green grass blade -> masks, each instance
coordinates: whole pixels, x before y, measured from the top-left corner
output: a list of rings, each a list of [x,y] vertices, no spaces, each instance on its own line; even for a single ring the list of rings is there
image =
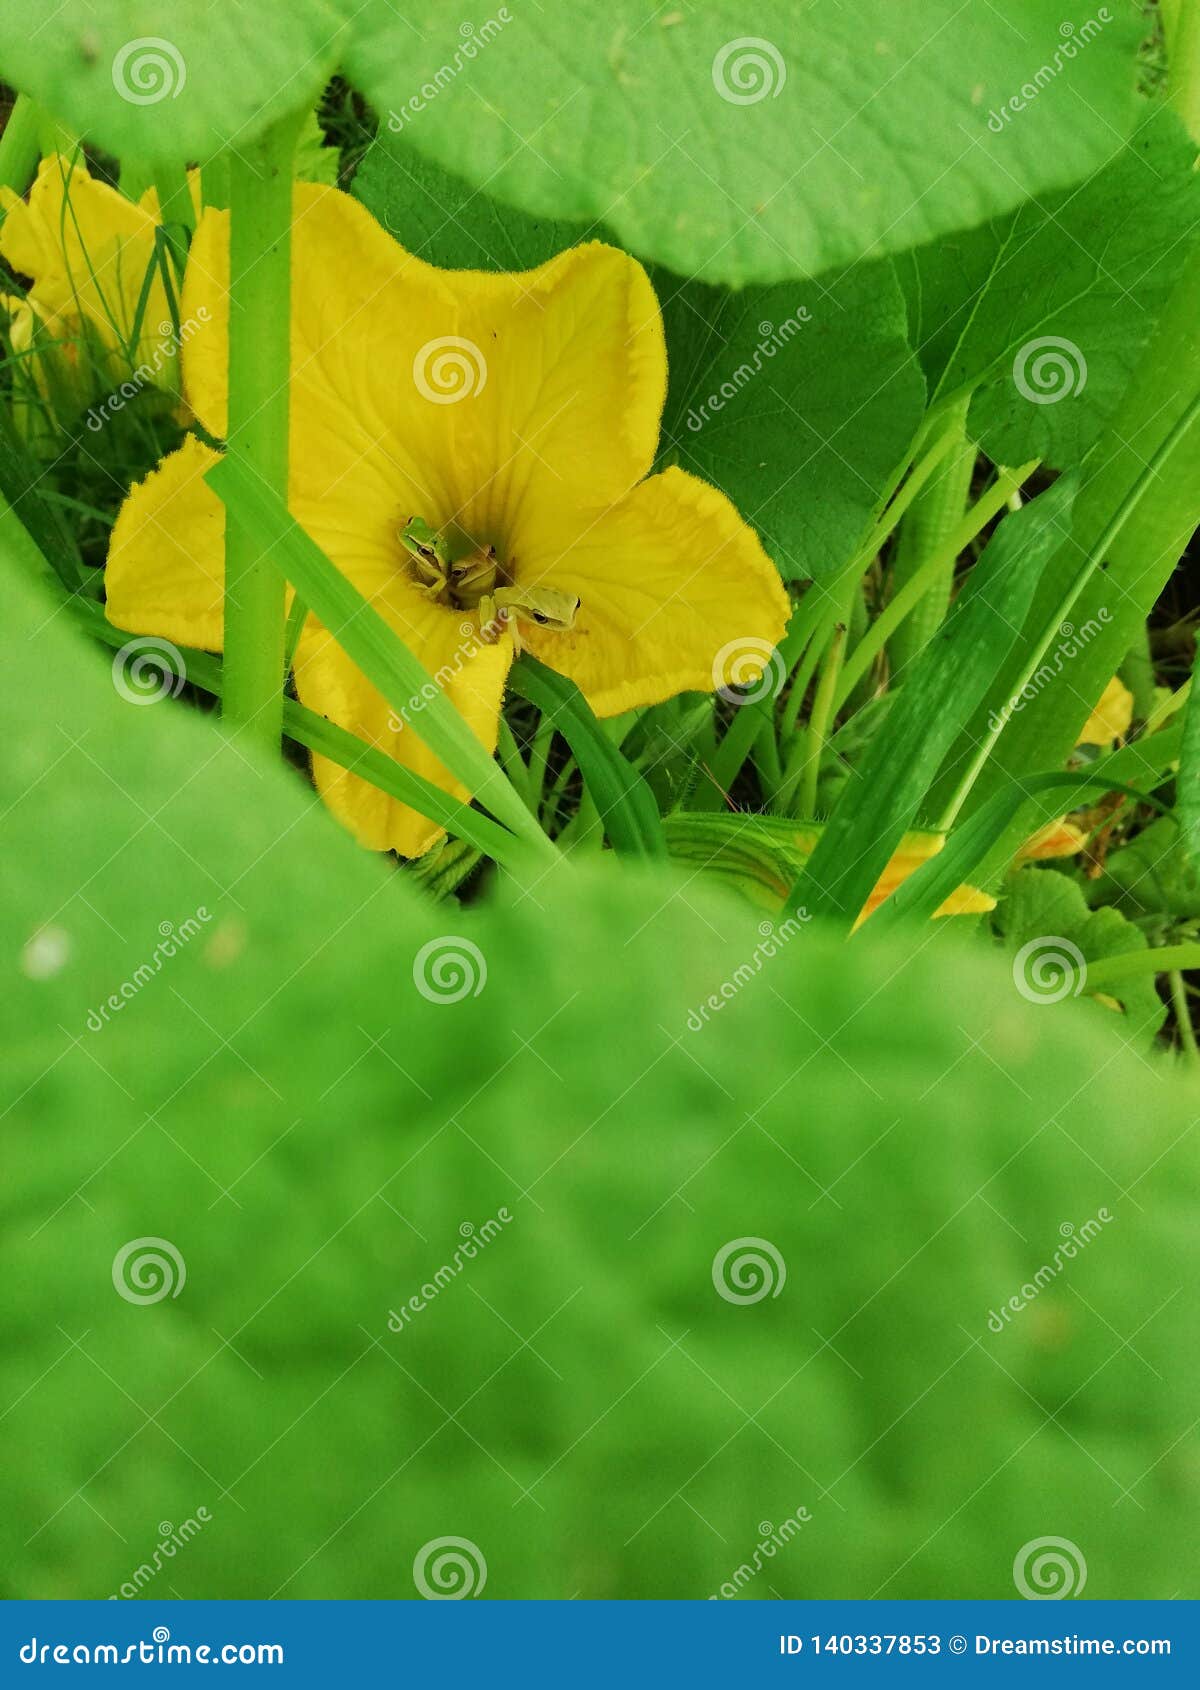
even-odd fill
[[[1038,576],[1068,530],[1075,483],[1064,477],[1045,493],[1000,524],[959,598],[952,614],[912,666],[910,675],[834,812],[814,854],[786,900],[785,914],[794,914],[801,906],[849,931],[918,811],[946,756],[1007,655],[1026,616]]]
[[[882,930],[903,923],[929,920],[958,886],[971,881],[997,841],[1027,805],[1045,793],[1061,794],[1054,808],[1063,814],[1087,798],[1117,791],[1167,813],[1165,806],[1143,791],[1114,778],[1106,760],[1089,776],[1066,773],[1045,774],[994,796],[966,822],[955,829],[942,852],[921,867],[892,894],[869,919],[873,938],[877,938]],[[1178,731],[1173,736],[1178,747]]]
[[[420,661],[289,514],[282,500],[244,463],[226,455],[205,478],[253,537],[261,554],[269,555],[283,577],[292,583],[317,618],[397,712],[457,779],[476,795],[480,803],[547,859],[557,854],[510,782]]]
[[[610,842],[618,853],[648,857],[666,857],[666,846],[657,805],[646,782],[606,735],[574,682],[526,655],[512,672],[512,691],[540,708],[546,720],[552,721],[571,749],[586,786],[596,804]]]
[[[1132,977],[1144,974],[1154,974],[1170,970],[1200,969],[1200,945],[1194,942],[1134,951],[1087,963],[1087,985],[1090,992],[1104,991]]]

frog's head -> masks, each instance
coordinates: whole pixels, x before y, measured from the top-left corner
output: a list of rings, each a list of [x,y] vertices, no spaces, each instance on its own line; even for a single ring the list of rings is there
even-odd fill
[[[400,531],[400,541],[405,550],[415,559],[428,563],[449,564],[448,546],[445,538],[440,535],[421,517],[414,516],[409,518]]]
[[[526,621],[551,631],[566,632],[574,627],[580,603],[578,596],[554,589],[531,586],[504,588],[494,594],[497,609],[505,612],[507,617]]]

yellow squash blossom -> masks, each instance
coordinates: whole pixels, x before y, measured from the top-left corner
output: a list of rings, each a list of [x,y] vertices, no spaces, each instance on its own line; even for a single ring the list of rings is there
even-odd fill
[[[750,901],[776,915],[822,839],[824,824],[766,814],[677,812],[664,817],[664,831],[669,855],[678,862],[730,882]],[[904,834],[855,921],[856,929],[915,872],[945,847],[945,834],[913,831]],[[950,894],[934,913],[936,917],[985,913],[996,907],[994,897],[966,883]]]
[[[666,355],[659,303],[640,264],[599,242],[576,247],[523,275],[441,271],[406,253],[354,199],[331,188],[299,184],[294,199],[289,506],[298,521],[422,661],[489,751],[494,750],[505,678],[517,644],[576,681],[595,712],[607,716],[722,683],[721,657],[733,641],[768,654],[783,635],[789,601],[756,536],[721,492],[674,467],[651,477],[666,386]],[[121,629],[220,651],[223,633],[223,507],[202,478],[217,454],[192,437],[129,495],[114,527],[107,571],[108,618]],[[419,739],[419,716],[406,726],[312,615],[299,641],[294,674],[301,701],[457,796],[468,796]],[[183,316],[209,320],[183,347],[184,395],[204,427],[217,439],[227,432],[229,215],[206,210],[194,237],[185,280]],[[437,825],[318,755],[313,776],[326,802],[366,846],[417,856],[439,837]]]
[[[1042,827],[1027,840],[1016,854],[1016,862],[1043,861],[1073,856],[1082,851],[1089,837],[1089,831],[1064,817]]]
[[[1113,675],[1079,735],[1077,744],[1107,747],[1126,736],[1132,720],[1134,702],[1132,693],[1117,676]]]
[[[156,232],[160,225],[158,197],[151,187],[136,204],[107,184],[92,179],[83,163],[54,154],[42,160],[27,202],[8,188],[0,188],[0,255],[16,273],[31,278],[26,307],[65,344],[87,351],[110,383],[140,369],[156,374],[169,369],[175,350],[169,300],[156,256]],[[143,302],[147,272],[154,272]],[[168,375],[163,384],[175,385]]]

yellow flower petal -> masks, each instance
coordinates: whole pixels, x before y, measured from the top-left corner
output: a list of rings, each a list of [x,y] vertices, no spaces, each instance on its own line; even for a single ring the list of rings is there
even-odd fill
[[[293,201],[292,410],[293,485],[322,498],[356,480],[349,503],[385,497],[403,520],[418,514],[437,529],[453,523],[506,555],[527,509],[559,514],[617,500],[648,472],[654,456],[666,383],[665,345],[657,299],[639,263],[599,242],[570,250],[532,272],[513,275],[441,271],[406,253],[357,201],[331,187],[297,183]],[[189,401],[209,431],[221,437],[227,431],[228,212],[206,210],[193,240],[183,296],[183,318],[195,328],[184,350],[184,382]]]
[[[492,645],[480,644],[477,623],[424,599],[399,577],[373,598],[375,608],[416,653],[490,754],[495,750],[502,696],[512,655],[512,644],[506,637]],[[469,799],[470,793],[449,774],[420,738],[420,710],[404,723],[325,630],[311,617],[300,640],[295,671],[298,694],[302,702],[459,799]],[[417,857],[432,846],[445,830],[322,756],[314,755],[313,770],[318,790],[331,809],[367,848]]]
[[[419,515],[438,528],[456,513],[450,408],[430,404],[418,390],[411,371],[423,345],[455,309],[438,271],[405,253],[351,196],[320,185],[296,184],[293,203],[290,489],[312,509],[326,506],[326,527],[353,534],[363,512],[372,520],[386,515],[398,563],[397,533],[410,516]],[[195,326],[183,349],[184,388],[195,413],[212,434],[223,438],[228,430],[229,213],[205,210],[193,239],[183,291],[182,318]]]
[[[505,585],[561,587],[583,601],[575,629],[557,636],[530,628],[528,642],[555,667],[575,677],[597,710],[606,714],[755,675],[783,635],[788,599],[756,536],[722,493],[677,469],[641,482],[653,460],[667,377],[661,318],[651,285],[637,262],[598,243],[572,250],[534,271],[514,276],[438,271],[405,253],[350,197],[319,185],[297,184],[294,197],[289,504],[300,522],[424,661],[491,751],[512,641],[479,645],[479,613],[437,604],[414,585],[398,532],[411,515],[478,545],[494,544]],[[197,478],[208,460],[193,442],[133,494],[114,532],[111,620],[210,647],[219,643],[221,511]],[[209,432],[227,431],[229,214],[209,210],[193,240],[183,295],[185,392]],[[462,798],[410,724],[395,726],[388,705],[311,618],[298,650],[297,686],[304,702]],[[322,794],[365,844],[413,854],[433,843],[439,829],[317,757],[314,770]],[[155,532],[169,517],[173,532],[164,546]]]
[[[106,571],[107,619],[117,627],[136,634],[156,634],[181,644],[219,652],[223,646],[224,507],[202,478],[219,456],[192,436],[131,492],[120,511],[112,533]]]
[[[91,178],[84,165],[55,154],[42,160],[27,203],[8,189],[0,189],[0,207],[6,214],[0,232],[0,253],[14,270],[31,278],[30,300],[47,316],[81,317],[102,350],[117,356],[117,368],[161,365],[173,355],[172,329],[168,300],[155,259],[156,217],[109,186]],[[133,339],[145,277],[152,265],[156,272],[147,296],[137,344]]]
[[[219,652],[223,646],[224,508],[202,477],[219,455],[191,436],[127,497],[114,528],[107,567],[107,617],[115,626],[135,634],[156,634],[181,644]],[[371,549],[370,536],[342,536],[329,523],[313,522],[313,535],[413,650],[490,751],[495,749],[500,703],[513,649],[507,637],[487,646],[479,640],[478,621],[425,600],[397,571],[388,553]],[[317,622],[310,617],[300,641],[294,672],[301,701],[458,797],[469,797],[419,739],[419,710],[410,725],[398,725],[390,706]],[[429,848],[443,832],[435,824],[322,757],[313,758],[316,786],[331,808],[367,847],[416,855]]]
[[[919,868],[944,848],[945,836],[937,833],[911,832],[904,836],[876,885],[855,924],[856,929]],[[934,918],[956,915],[986,913],[996,907],[996,898],[965,883],[955,890],[934,913]]]
[[[654,703],[686,690],[710,692],[735,676],[740,684],[754,680],[783,636],[790,607],[777,573],[756,536],[723,493],[685,472],[674,467],[639,484],[625,499],[591,519],[577,517],[575,536],[557,536],[552,525],[529,531],[528,547],[510,560],[520,586],[540,585],[579,596],[576,624],[569,632],[551,632],[522,624],[522,638],[537,657],[576,681],[594,711],[603,716]]]
[[[1077,855],[1085,846],[1089,837],[1088,831],[1070,822],[1064,817],[1041,828],[1024,843],[1016,855],[1017,862],[1045,860]]]
[[[1117,676],[1112,676],[1096,706],[1081,732],[1077,744],[1084,745],[1109,746],[1113,741],[1125,738],[1131,724],[1133,711],[1133,695]]]
[[[456,489],[462,524],[476,536],[496,543],[503,557],[519,547],[523,526],[550,516],[574,518],[581,501],[598,509],[618,500],[648,473],[654,460],[667,382],[665,339],[657,298],[642,266],[625,253],[595,241],[564,252],[533,271],[515,274],[449,273],[445,280],[459,307],[458,318],[441,329],[460,337],[457,368],[473,392],[447,407],[455,424]],[[444,366],[448,377],[456,367],[452,357]],[[438,369],[431,351],[429,374]]]

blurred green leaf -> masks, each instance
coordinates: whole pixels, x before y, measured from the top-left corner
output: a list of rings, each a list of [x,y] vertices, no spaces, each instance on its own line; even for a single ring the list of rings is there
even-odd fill
[[[371,0],[355,16],[345,67],[389,125],[435,161],[533,215],[609,224],[632,251],[709,282],[770,283],[897,250],[1006,211],[1028,195],[1077,180],[1103,160],[1132,117],[1133,58],[1139,34],[1135,10],[1126,6],[1069,47],[1064,37],[1090,20],[1088,0],[1010,0],[1003,11],[979,0],[924,0],[918,11],[875,0],[849,7],[796,5],[794,0],[715,0],[648,13],[640,0],[575,0],[571,7],[503,8],[469,27],[456,0],[426,0],[399,13],[385,0]],[[1006,121],[1007,104],[1037,77],[1037,93]]]
[[[243,147],[290,111],[313,100],[339,60],[342,23],[351,8],[348,0],[258,0],[252,9],[231,0],[209,5],[163,5],[157,0],[63,0],[31,27],[30,8],[19,0],[0,0],[0,74],[84,138],[122,157],[162,162],[203,161],[227,144]]]
[[[161,1523],[212,1514],[169,1568],[181,1595],[408,1596],[420,1547],[447,1532],[468,1536],[488,1559],[488,1596],[706,1596],[752,1556],[762,1525],[807,1506],[812,1521],[772,1562],[769,1585],[783,1595],[1010,1595],[1014,1553],[1050,1525],[1081,1543],[1096,1596],[1177,1592],[1190,1528],[1197,1309],[1171,1294],[1196,1253],[1186,1217],[1198,1194],[1189,1096],[1163,1080],[1146,1116],[1146,1073],[1071,1011],[1048,1017],[978,957],[841,947],[807,930],[759,970],[754,924],[672,881],[606,876],[453,920],[366,860],[281,771],[250,768],[186,712],[124,704],[98,662],[16,582],[6,589],[16,641],[2,696],[15,757],[4,766],[7,955],[24,957],[10,988],[6,1065],[17,1107],[4,1121],[14,1215],[0,1248],[6,1285],[3,1399],[19,1461],[6,1465],[0,1539],[12,1593],[109,1595],[149,1559]],[[139,1307],[114,1290],[113,1258],[145,1236],[169,1240],[187,1266],[181,1294]],[[739,1237],[766,1238],[787,1267],[780,1295],[743,1307],[716,1292],[713,1259]],[[994,1331],[990,1318],[1102,1206],[1113,1222],[1022,1315]],[[454,943],[485,985],[451,1003],[418,990],[412,969],[429,942]],[[88,1017],[201,904],[211,919],[96,1032]],[[754,972],[695,1031],[692,1018],[748,962]],[[491,1224],[491,1240],[464,1261],[463,1238]],[[755,1121],[730,1139],[731,1096]],[[800,1063],[806,1076],[802,1117],[788,1082]],[[970,1024],[961,1033],[943,1009],[950,991]],[[428,1283],[426,1306],[388,1325]],[[1144,1509],[1113,1508],[1127,1486]]]
[[[681,878],[605,872],[545,883],[472,912],[433,905],[361,852],[287,770],[247,763],[211,722],[168,702],[140,709],[117,694],[103,658],[5,565],[10,657],[1,680],[6,1008],[0,1401],[6,1411],[0,1554],[6,1595],[107,1597],[135,1578],[169,1524],[210,1516],[142,1595],[411,1598],[413,1560],[432,1538],[465,1535],[488,1561],[487,1597],[705,1597],[736,1576],[766,1529],[804,1506],[812,1516],[745,1596],[1011,1596],[1014,1555],[1050,1530],[1080,1545],[1094,1597],[1190,1595],[1200,1309],[1176,1289],[1197,1267],[1195,1093],[1118,1049],[1079,1005],[1052,1014],[1023,1001],[994,959],[949,947],[843,945],[808,927],[767,960],[752,916]],[[786,1268],[779,1295],[740,1305],[714,1262],[745,1238],[767,1240]],[[177,1295],[138,1305],[118,1260],[137,1239],[167,1240],[186,1267]],[[1097,1236],[1008,1319],[1000,1311],[1089,1220]],[[432,962],[459,955],[458,985]],[[153,967],[169,927],[176,952]]]

